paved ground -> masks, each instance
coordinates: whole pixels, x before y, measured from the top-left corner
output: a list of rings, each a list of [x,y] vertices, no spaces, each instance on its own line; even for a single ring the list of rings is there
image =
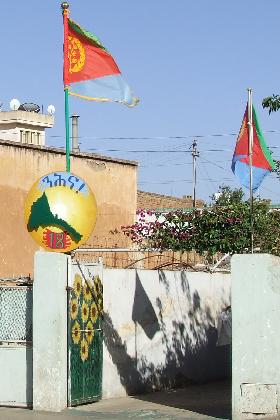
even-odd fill
[[[163,420],[200,419],[230,419],[231,406],[230,395],[230,384],[227,382],[217,382],[211,384],[191,386],[183,389],[139,395],[134,397],[129,397],[105,400],[92,404],[67,409],[60,413],[36,412],[27,409],[9,408],[0,407],[0,419],[3,420],[89,420],[117,420],[128,419],[155,420],[159,419]]]

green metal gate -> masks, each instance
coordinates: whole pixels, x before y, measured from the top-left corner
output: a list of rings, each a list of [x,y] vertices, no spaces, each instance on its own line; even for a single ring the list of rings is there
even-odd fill
[[[102,324],[103,310],[102,264],[81,264],[77,262],[72,262],[69,276],[68,299],[68,363],[69,367],[68,372],[68,406],[74,406],[80,404],[93,402],[99,400],[102,394],[103,338]]]

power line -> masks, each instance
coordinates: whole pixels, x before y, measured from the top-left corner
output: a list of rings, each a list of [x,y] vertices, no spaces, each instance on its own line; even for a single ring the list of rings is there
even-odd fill
[[[168,150],[138,150],[110,149],[103,149],[102,152],[110,152],[110,153],[114,152],[131,153],[192,153],[192,151],[190,150],[172,150],[174,149]],[[206,150],[201,151],[203,152],[232,152],[232,150],[230,149],[210,149]],[[87,150],[89,150],[100,153],[99,150],[94,148],[91,148]]]
[[[116,152],[135,153],[191,153],[191,151],[185,150],[137,150],[111,149],[104,149],[103,152]],[[91,148],[87,150],[89,150],[98,152],[98,149]]]
[[[206,178],[208,182],[212,188],[215,188],[214,185],[215,182],[211,179],[205,167],[204,166],[203,161],[202,161],[200,166],[204,173],[205,173],[207,178]]]
[[[177,162],[178,158],[177,156],[173,154],[173,156],[168,156],[168,159],[166,159],[166,155],[165,154],[163,159],[163,155],[159,155],[151,154],[149,155],[145,155],[145,161],[152,162],[150,163],[155,164],[155,162],[162,163],[171,162],[169,161],[176,160]],[[172,145],[172,148],[175,150],[186,150],[189,148],[187,147],[184,141],[183,145],[182,143],[177,143]]]
[[[173,180],[155,181],[139,181],[138,183],[139,185],[146,184],[166,184],[183,182],[188,183],[192,183],[193,181],[189,179],[183,179],[181,180]],[[228,182],[234,180],[231,178],[221,178],[218,180],[213,179],[209,178],[201,178],[200,177],[199,182],[204,181],[216,182],[218,183],[222,181],[226,181]]]
[[[192,165],[192,162],[184,162],[182,163],[163,163],[147,165],[139,165],[139,168],[159,167],[180,166],[191,165]],[[215,163],[210,161],[206,159],[203,159],[202,162],[206,164],[211,164],[221,169],[226,170],[225,167],[223,167],[216,164],[220,163],[232,162],[232,160],[231,159],[221,160],[215,160]],[[169,158],[169,160],[167,162],[171,160]]]
[[[164,164],[164,163],[159,164],[143,165],[140,164],[140,168],[155,167],[162,167],[173,166],[177,166],[192,165],[192,162],[187,162],[183,163]]]
[[[239,134],[237,133],[213,133],[215,134],[195,135],[173,136],[157,136],[137,137],[133,136],[127,137],[105,137],[83,136],[79,136],[79,141],[80,139],[93,140],[176,140],[191,139],[196,138],[219,137],[230,137],[235,136],[235,137]],[[280,133],[280,132],[279,128],[275,130],[266,130],[262,132],[264,133]],[[66,136],[62,135],[50,135],[49,138],[63,138]]]
[[[204,158],[204,160],[202,162],[204,163],[213,165],[225,171],[229,172],[231,171],[227,168],[226,168],[223,166],[218,165],[217,163],[227,162],[231,162],[233,160],[217,161],[213,162],[208,160]]]

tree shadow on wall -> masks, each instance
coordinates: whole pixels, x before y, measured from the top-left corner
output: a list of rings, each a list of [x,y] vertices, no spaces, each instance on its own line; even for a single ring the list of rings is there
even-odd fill
[[[134,357],[132,357],[128,354],[126,342],[122,340],[116,329],[115,329],[111,318],[109,314],[105,311],[103,322],[104,338],[104,342],[109,352],[111,357],[114,364],[117,368],[121,383],[124,387],[128,395],[145,392],[146,388],[141,374],[137,367],[137,359]]]
[[[132,319],[134,323],[140,325],[144,331],[147,337],[151,340],[158,331],[160,331],[160,327],[156,313],[150,300],[145,290],[142,285],[137,270],[136,272],[136,281],[134,299],[132,311]]]
[[[163,390],[195,384],[203,384],[207,382],[230,377],[230,353],[229,346],[216,347],[217,333],[209,306],[201,307],[200,297],[197,290],[191,293],[186,273],[182,271],[180,281],[180,291],[188,301],[188,313],[182,315],[182,321],[173,320],[171,329],[166,324],[164,313],[164,305],[159,297],[156,301],[158,317],[137,275],[135,295],[132,315],[135,325],[139,324],[151,341],[156,332],[160,332],[163,346],[165,359],[163,363],[156,365],[147,360],[145,356],[138,357],[136,352],[134,357],[130,356],[127,351],[126,342],[122,340],[115,328],[109,313],[104,314],[104,342],[118,371],[121,383],[129,395],[138,394],[158,390]],[[146,395],[141,398],[170,405],[195,411],[215,416],[230,417],[230,390],[225,386],[220,387],[216,393],[207,385],[203,385],[204,399],[200,391],[201,387],[194,386],[196,398],[188,398],[190,388],[175,391],[171,394],[166,392]],[[164,272],[160,272],[160,279],[166,286],[166,293],[169,294],[169,285]],[[208,401],[205,393],[213,397]]]

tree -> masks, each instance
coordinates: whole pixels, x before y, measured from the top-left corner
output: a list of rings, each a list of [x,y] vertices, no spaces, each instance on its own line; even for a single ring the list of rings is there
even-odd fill
[[[211,206],[227,206],[242,203],[244,195],[242,188],[232,190],[229,186],[225,186],[223,185],[219,187],[219,191],[215,194],[210,197],[212,203]]]
[[[264,98],[262,102],[262,104],[263,108],[267,108],[269,109],[269,113],[278,111],[280,108],[280,97],[279,95],[275,95],[273,94],[272,96]]]
[[[242,189],[233,190],[227,186],[220,186],[218,195],[212,196],[210,204],[201,209],[188,212],[176,211],[164,214],[160,213],[147,214],[142,209],[139,213],[139,220],[133,225],[122,227],[123,232],[142,249],[150,249],[162,251],[167,250],[186,252],[193,250],[204,255],[209,260],[217,253],[246,253],[251,251],[251,239],[250,206],[249,201],[245,201]],[[269,252],[280,256],[280,212],[276,211],[272,212],[269,209],[269,201],[254,198],[254,204],[253,220],[254,226],[254,246],[262,252]],[[154,218],[149,220],[146,216]]]
[[[262,104],[263,108],[268,108],[269,110],[269,114],[271,114],[271,112],[275,112],[279,110],[280,108],[280,95],[274,95],[274,94],[271,96],[263,99]],[[274,171],[277,175],[278,179],[280,178],[280,161],[278,160],[274,160],[275,164],[275,169],[273,169],[273,173]]]

